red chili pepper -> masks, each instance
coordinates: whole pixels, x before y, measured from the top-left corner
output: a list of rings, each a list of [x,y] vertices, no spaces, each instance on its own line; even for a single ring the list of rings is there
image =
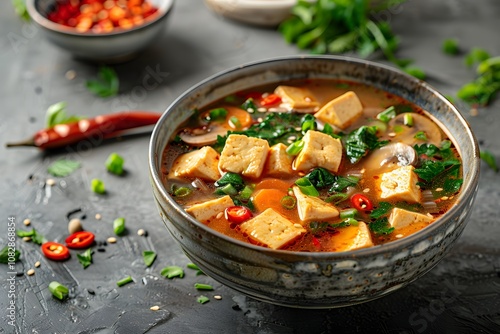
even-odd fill
[[[43,244],[42,244],[41,248],[44,255],[49,259],[57,261],[61,261],[66,259],[70,257],[70,255],[69,251],[67,247],[61,244],[54,242],[47,242]]]
[[[317,238],[313,236],[312,238],[312,242],[315,247],[319,249],[320,247],[321,249],[321,244],[318,238]]]
[[[356,209],[360,211],[369,211],[373,210],[373,205],[370,199],[364,195],[362,194],[354,194],[350,199],[352,206]]]
[[[72,123],[55,125],[54,127],[38,131],[31,139],[17,143],[7,143],[6,147],[27,146],[33,146],[42,149],[54,149],[77,143],[86,140],[88,145],[93,146],[99,144],[105,139],[117,136],[121,131],[143,126],[152,125],[157,122],[161,115],[161,113],[132,111],[101,115],[91,119],[84,119]]]
[[[276,94],[271,94],[261,99],[260,104],[263,106],[271,106],[279,104],[282,100],[280,96]]]
[[[226,218],[231,222],[239,224],[242,223],[252,217],[252,213],[251,212],[247,207],[241,206],[233,206],[226,208],[225,213]]]
[[[70,248],[76,249],[87,248],[93,244],[95,237],[93,233],[86,231],[80,231],[74,233],[65,239],[66,244]]]

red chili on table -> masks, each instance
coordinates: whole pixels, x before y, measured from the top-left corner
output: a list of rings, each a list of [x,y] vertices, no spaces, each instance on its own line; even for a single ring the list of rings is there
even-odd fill
[[[74,233],[65,239],[66,244],[70,248],[76,249],[87,248],[93,244],[95,237],[93,233],[86,231],[80,231]]]
[[[42,244],[41,248],[44,255],[49,259],[57,261],[61,261],[66,259],[70,257],[70,255],[69,251],[67,247],[61,244],[54,242],[47,242],[43,244]]]
[[[362,194],[354,194],[350,199],[352,206],[356,209],[360,211],[369,211],[373,210],[373,205],[370,199],[364,195]]]
[[[225,213],[226,218],[231,222],[238,224],[242,223],[252,217],[252,213],[251,212],[247,207],[241,206],[233,206],[226,208]]]
[[[271,106],[279,104],[282,100],[280,96],[276,94],[271,94],[261,99],[260,104],[263,106]]]

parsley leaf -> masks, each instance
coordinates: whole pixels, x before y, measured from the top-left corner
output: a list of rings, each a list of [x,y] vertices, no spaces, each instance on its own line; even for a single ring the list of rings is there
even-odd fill
[[[48,107],[46,114],[46,124],[47,128],[51,128],[58,124],[64,124],[76,122],[84,118],[72,115],[70,116],[67,115],[67,109],[66,111],[67,103],[65,102],[59,102]]]
[[[369,223],[369,227],[371,231],[378,235],[383,234],[389,234],[393,232],[394,231],[394,227],[390,227],[387,217],[383,217],[378,219],[373,222]]]
[[[376,219],[377,219],[388,213],[393,207],[393,206],[391,203],[387,202],[379,202],[379,206],[371,212],[370,217]]]
[[[56,161],[49,166],[47,170],[51,175],[58,177],[64,177],[69,175],[74,171],[80,167],[81,163],[73,160],[62,159]]]
[[[83,252],[84,253],[77,254],[77,257],[79,261],[82,265],[85,270],[92,262],[92,251],[90,248]]]
[[[108,97],[113,96],[117,94],[119,89],[119,82],[118,77],[115,71],[111,67],[105,66],[99,67],[98,76],[98,80],[87,80],[86,85],[87,89],[96,95],[100,97]]]
[[[154,251],[145,250],[144,252],[143,250],[143,259],[146,266],[149,267],[152,265],[155,260],[157,255],[156,254]]]
[[[39,233],[33,228],[29,231],[21,230],[16,230],[16,232],[17,236],[22,238],[25,237],[30,237],[32,242],[37,243],[35,244],[41,245],[46,242],[47,242],[47,240],[43,235]]]
[[[16,249],[14,253],[10,252],[10,255],[9,252],[9,248],[11,247],[6,246],[1,250],[0,251],[0,263],[7,264],[9,263],[9,260],[13,260],[13,262],[15,262],[19,261],[20,253],[21,252]],[[11,256],[12,254],[13,256],[13,257]]]
[[[346,153],[351,163],[356,163],[370,151],[383,146],[389,142],[386,140],[382,141],[378,141],[378,137],[376,136],[377,130],[377,126],[361,126],[361,127],[353,131],[347,135],[346,142]]]

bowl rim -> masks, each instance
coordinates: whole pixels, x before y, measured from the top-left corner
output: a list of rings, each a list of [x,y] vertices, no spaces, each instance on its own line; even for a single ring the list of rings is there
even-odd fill
[[[455,114],[461,124],[466,130],[468,140],[472,140],[473,155],[472,159],[474,163],[469,166],[471,178],[463,184],[461,190],[456,198],[455,203],[445,214],[445,216],[455,216],[467,203],[466,198],[473,197],[478,185],[480,170],[479,145],[475,136],[470,126],[459,110],[442,94],[426,82],[416,78],[394,67],[372,61],[345,56],[331,55],[296,55],[269,58],[250,62],[221,71],[212,75],[192,86],[183,93],[170,104],[154,127],[150,140],[148,154],[148,163],[153,185],[163,198],[177,210],[183,217],[208,234],[240,247],[246,248],[272,256],[279,254],[284,256],[293,254],[296,261],[310,261],[312,257],[324,260],[329,258],[333,259],[346,258],[352,259],[364,257],[383,256],[397,249],[410,249],[412,244],[426,240],[448,220],[439,219],[422,229],[406,237],[383,244],[361,249],[336,252],[306,252],[272,249],[240,241],[210,228],[187,213],[167,192],[161,181],[161,171],[155,162],[157,156],[155,149],[162,127],[172,110],[195,91],[215,80],[240,70],[252,67],[264,66],[270,64],[290,61],[311,60],[330,60],[340,62],[352,63],[362,66],[376,67],[403,77],[427,90],[435,96]]]
[[[51,21],[45,16],[40,13],[36,4],[42,0],[26,0],[26,6],[29,14],[33,21],[44,28],[57,33],[65,35],[82,37],[85,38],[92,38],[107,37],[123,35],[145,29],[159,21],[167,15],[171,10],[174,4],[174,0],[158,0],[160,4],[157,6],[158,10],[158,15],[154,15],[151,19],[146,18],[145,23],[130,29],[115,29],[111,32],[105,33],[95,33],[91,31],[85,32],[77,32],[74,28],[65,26]]]

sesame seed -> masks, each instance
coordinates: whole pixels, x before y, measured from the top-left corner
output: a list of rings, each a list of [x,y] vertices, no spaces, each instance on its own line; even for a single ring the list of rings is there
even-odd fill
[[[143,236],[145,234],[145,230],[143,229],[139,229],[137,232],[137,233],[139,236]]]
[[[394,237],[398,238],[402,238],[403,236],[403,234],[398,234]]]
[[[96,221],[97,220],[100,220],[102,218],[101,214],[97,213],[95,216]]]
[[[38,261],[33,265],[37,268],[40,267],[41,264],[40,261]]]
[[[436,188],[435,191],[438,192],[443,191],[443,188]]]
[[[212,297],[217,300],[221,300],[222,298],[223,297],[219,295],[216,295]]]
[[[29,226],[31,224],[31,220],[29,219],[24,219],[23,223],[25,226]]]
[[[360,170],[360,173],[364,174],[366,170],[367,169],[363,168]]]
[[[65,74],[66,79],[68,80],[72,80],[76,78],[76,71],[72,70],[68,70]]]
[[[224,213],[223,212],[219,212],[216,216],[217,219],[223,218],[222,217]]]
[[[47,179],[46,181],[46,185],[51,186],[55,185],[56,181],[55,180],[50,178],[51,179]]]
[[[35,270],[34,269],[30,269],[27,271],[27,275],[30,276],[34,275],[35,274]]]
[[[370,188],[366,188],[362,191],[365,193],[366,193],[370,192]]]
[[[388,133],[388,136],[391,137],[395,137],[396,135],[396,133],[394,132]]]
[[[110,243],[116,243],[117,239],[114,237],[109,237],[108,239],[107,237],[107,242]]]
[[[27,242],[31,241],[31,237],[27,236],[25,236],[24,238],[23,236],[23,241]]]
[[[471,108],[469,112],[471,116],[475,116],[474,117],[478,115],[479,113],[477,108]]]
[[[443,196],[442,198],[441,196],[441,200],[447,200],[450,198],[447,196]]]
[[[267,112],[267,108],[259,107],[257,110],[257,111],[262,113]]]
[[[155,311],[157,311],[161,308],[157,305],[150,307],[150,310]]]

